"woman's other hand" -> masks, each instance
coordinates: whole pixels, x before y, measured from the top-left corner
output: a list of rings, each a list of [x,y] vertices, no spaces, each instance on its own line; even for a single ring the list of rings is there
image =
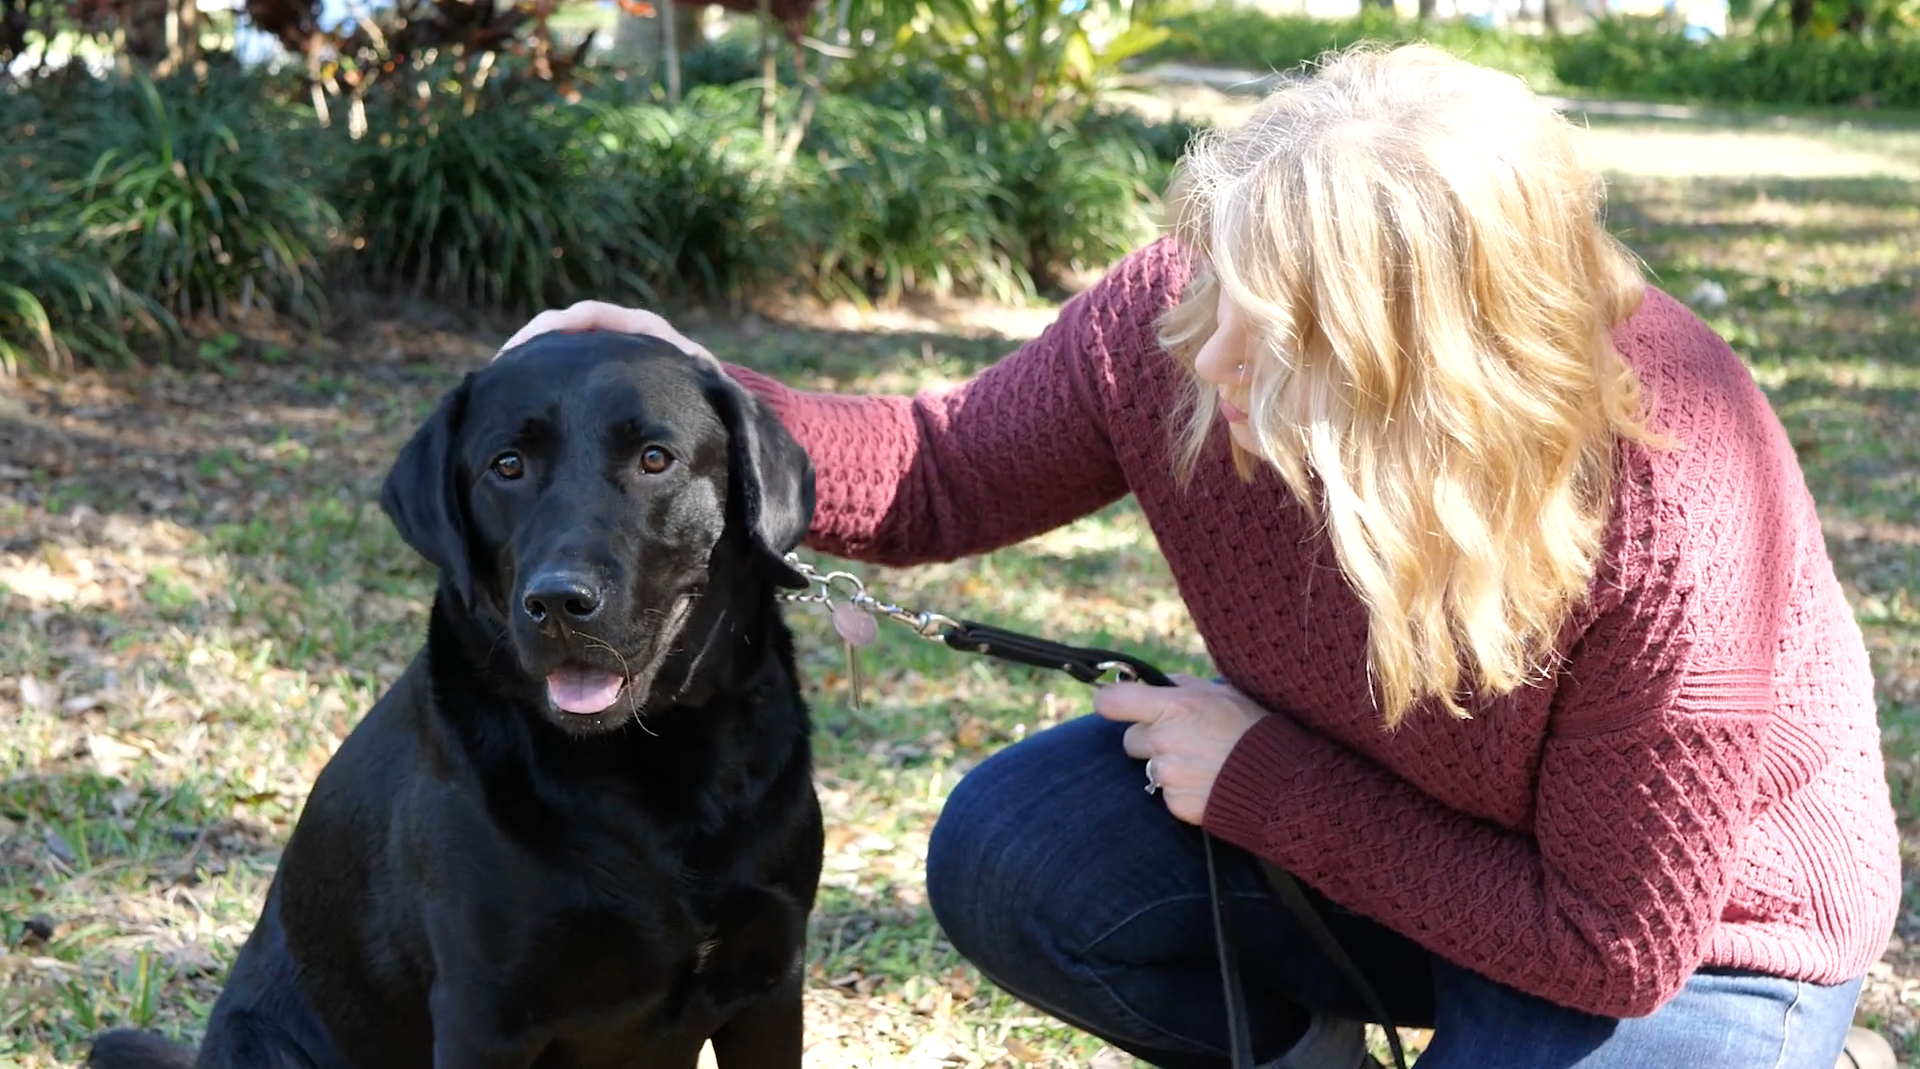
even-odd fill
[[[681,334],[663,317],[653,312],[596,301],[582,301],[560,310],[550,310],[540,313],[519,330],[500,348],[501,353],[539,335],[551,332],[575,333],[598,330],[658,337],[671,343],[689,354],[714,359],[709,351]]]
[[[1129,723],[1123,739],[1127,754],[1150,762],[1150,778],[1159,784],[1168,810],[1179,820],[1200,826],[1213,785],[1230,752],[1248,730],[1269,713],[1228,685],[1182,675],[1172,677],[1176,687],[1161,687],[1138,683],[1114,683],[1099,688],[1093,699],[1094,712],[1109,719]]]

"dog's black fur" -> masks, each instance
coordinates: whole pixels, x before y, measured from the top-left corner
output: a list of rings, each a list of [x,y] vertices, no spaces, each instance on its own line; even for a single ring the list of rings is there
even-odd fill
[[[206,1069],[499,1069],[691,1068],[709,1036],[724,1069],[800,1066],[804,932],[822,862],[822,818],[812,785],[808,718],[775,588],[804,585],[781,559],[803,536],[814,506],[811,465],[775,417],[716,367],[651,339],[608,334],[543,335],[465,378],[404,448],[386,482],[381,503],[407,542],[441,569],[424,652],[356,728],[320,775],[272,883],[263,912],[212,1012],[196,1063]],[[121,1030],[99,1036],[89,1058],[94,1069],[174,1069],[195,1064],[195,1055],[151,1033]],[[589,716],[560,709],[543,681],[562,663],[625,675],[625,688],[611,708]]]

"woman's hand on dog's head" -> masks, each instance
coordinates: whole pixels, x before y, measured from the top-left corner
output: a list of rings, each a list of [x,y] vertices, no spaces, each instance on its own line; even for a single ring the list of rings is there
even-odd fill
[[[495,357],[539,335],[551,332],[575,333],[599,330],[658,337],[671,343],[691,355],[714,359],[707,349],[683,335],[661,316],[653,312],[596,301],[580,301],[564,309],[544,311],[538,314],[503,344]]]

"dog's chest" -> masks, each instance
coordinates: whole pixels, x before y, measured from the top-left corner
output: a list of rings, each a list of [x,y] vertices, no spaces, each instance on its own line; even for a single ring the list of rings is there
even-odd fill
[[[563,1004],[596,1014],[663,1000],[663,1009],[705,995],[726,1002],[763,988],[794,965],[802,950],[805,915],[785,889],[775,887],[732,849],[667,841],[663,836],[630,833],[596,841],[551,870],[530,908],[548,907],[524,949],[527,974],[538,988],[564,993]]]
[[[634,1030],[646,1034],[723,1015],[740,1001],[771,990],[799,965],[804,917],[790,913],[778,892],[740,885],[698,894],[612,898],[553,912],[532,934],[514,984],[543,1006],[544,1015],[558,1033],[591,1042]]]

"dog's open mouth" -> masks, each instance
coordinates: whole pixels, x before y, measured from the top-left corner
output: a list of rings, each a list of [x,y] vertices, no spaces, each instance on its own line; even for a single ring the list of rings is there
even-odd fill
[[[689,616],[694,599],[692,595],[682,595],[667,612],[656,631],[651,655],[635,670],[623,659],[621,669],[569,659],[550,670],[545,677],[548,698],[553,707],[564,713],[584,717],[596,716],[614,707],[630,689],[634,692],[636,707],[645,702],[648,689],[679,636],[680,631]]]
[[[546,678],[549,700],[558,708],[568,713],[583,715],[598,714],[613,706],[627,685],[627,680],[619,673],[575,663],[566,663],[555,669]]]

